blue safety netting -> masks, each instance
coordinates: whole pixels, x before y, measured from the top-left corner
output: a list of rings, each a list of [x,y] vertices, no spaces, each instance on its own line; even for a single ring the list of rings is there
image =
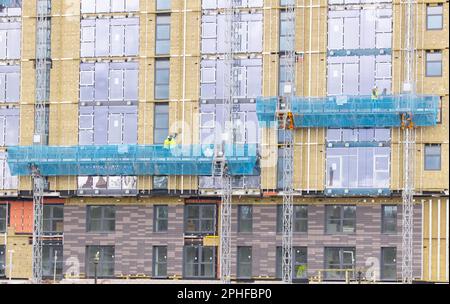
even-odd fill
[[[435,126],[438,120],[438,116],[439,96],[397,95],[386,95],[373,99],[369,96],[349,96],[309,98],[294,97],[292,104],[292,111],[294,118],[294,124],[296,128],[311,127],[342,128],[375,127],[397,127],[401,126],[401,114],[406,114],[411,117],[416,126]],[[260,124],[267,127],[276,122],[277,97],[257,98],[257,113]]]
[[[178,145],[170,149],[166,149],[160,145],[107,145],[103,146],[19,146],[9,147],[7,151],[7,161],[13,176],[30,176],[31,165],[36,165],[43,176],[72,176],[81,175],[85,176],[108,175],[130,175],[134,176],[151,175],[211,175],[215,145]],[[258,158],[256,145],[242,144],[244,145],[225,145],[224,149],[229,171],[233,175],[258,175]]]

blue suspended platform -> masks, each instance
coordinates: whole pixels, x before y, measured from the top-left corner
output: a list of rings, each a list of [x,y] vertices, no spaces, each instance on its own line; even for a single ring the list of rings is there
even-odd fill
[[[212,175],[212,167],[215,145],[193,145],[177,146],[169,150],[160,145],[105,145],[101,146],[14,146],[7,149],[7,160],[12,176],[29,176],[31,172],[31,165],[37,166],[42,176],[111,176],[182,175],[192,175],[196,176],[207,175]],[[255,175],[259,174],[257,166],[258,162],[257,145],[225,145],[225,155],[231,175]]]
[[[400,127],[402,123],[402,114],[406,115],[411,118],[415,126],[427,127],[436,125],[438,120],[439,96],[397,95],[386,95],[373,99],[369,96],[348,96],[316,97],[310,98],[294,97],[292,101],[292,112],[294,119],[294,128],[320,127],[329,128]],[[270,127],[277,122],[277,111],[278,97],[269,97],[267,98],[257,98],[257,114],[260,125],[264,127]]]

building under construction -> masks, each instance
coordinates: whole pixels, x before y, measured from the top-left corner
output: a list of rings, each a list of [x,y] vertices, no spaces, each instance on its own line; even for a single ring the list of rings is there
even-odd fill
[[[290,282],[301,279],[338,281],[353,279],[361,272],[368,280],[410,282],[414,280],[449,282],[449,128],[449,0],[34,0],[0,0],[0,279],[77,279],[92,278],[96,267],[100,278],[197,279],[230,281],[243,280],[280,280]]]

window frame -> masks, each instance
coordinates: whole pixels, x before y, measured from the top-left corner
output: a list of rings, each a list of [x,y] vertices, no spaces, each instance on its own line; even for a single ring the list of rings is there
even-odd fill
[[[238,205],[238,232],[241,233],[252,233],[253,231],[253,205]],[[245,213],[242,212],[244,208],[248,208],[250,212],[246,214],[250,216],[248,217],[250,218],[244,218],[243,216]],[[248,224],[248,228],[243,229],[243,227],[247,226]]]
[[[443,75],[443,64],[442,51],[425,51],[425,76],[428,77],[442,77]],[[429,63],[439,63],[440,65],[440,73],[438,74],[430,74],[429,69]],[[430,60],[428,59],[429,55],[435,55],[438,54],[440,55],[440,60]]]
[[[116,230],[116,221],[117,213],[116,206],[114,205],[87,205],[86,208],[87,208],[86,217],[86,232],[89,233],[99,233],[103,234],[110,233],[114,233]],[[100,209],[101,214],[100,218],[95,220],[100,222],[100,229],[98,230],[93,230],[92,227],[92,217],[91,213],[92,207],[102,208]],[[114,217],[109,218],[105,217],[105,210],[110,207],[114,214]],[[113,221],[113,226],[112,230],[108,230],[105,228],[107,221]]]
[[[170,55],[171,45],[171,15],[169,14],[157,14],[156,16],[155,29],[155,55],[160,56],[166,55]],[[168,33],[169,37],[167,38],[159,38],[159,31],[160,27],[168,27]],[[158,48],[162,46],[158,43],[161,42],[168,42],[168,48],[166,52],[160,52]]]
[[[424,144],[424,171],[441,171],[442,169],[442,148],[441,144],[437,144],[433,143],[434,144]],[[427,165],[427,159],[430,157],[439,157],[439,168],[431,168],[428,166]],[[432,148],[435,147],[439,147],[439,154],[431,154],[430,156],[429,151],[427,154],[427,148]]]
[[[54,258],[54,252],[57,251],[56,270],[56,278],[62,278],[63,276],[64,261],[63,256],[63,247],[62,243],[58,244],[49,244],[43,243],[42,253],[43,275],[42,273],[43,278],[53,278],[54,274],[55,261]],[[50,273],[45,274],[45,263],[49,267]]]
[[[169,209],[168,205],[154,205],[153,210],[154,208],[154,213],[153,217],[154,219],[153,232],[158,233],[164,233],[168,232],[169,216]],[[166,213],[167,217],[163,218],[160,218],[159,215],[159,209],[162,208],[166,209]],[[161,221],[165,221],[166,223],[165,229],[161,229],[160,224]]]
[[[355,205],[325,205],[325,234],[330,235],[353,235],[357,233],[357,206]],[[339,221],[339,230],[335,232],[331,232],[329,228],[329,221]],[[330,216],[330,210],[331,208],[335,208],[338,207],[340,211],[339,218],[337,219],[331,219]],[[344,222],[348,222],[353,220],[354,224],[354,228],[352,232],[344,232]],[[355,216],[354,218],[345,217],[345,209],[348,208],[352,208],[354,212]]]
[[[382,234],[397,234],[398,230],[397,228],[398,222],[398,206],[396,205],[382,205],[381,208],[381,230]],[[391,207],[395,207],[395,218],[387,218],[385,209]],[[390,230],[387,229],[388,223],[386,223],[387,220],[392,221],[394,222],[390,224],[393,224],[395,228],[395,230],[394,231]]]
[[[153,139],[153,143],[158,145],[162,145],[169,134],[170,117],[169,112],[169,103],[162,102],[164,103],[155,103],[154,106],[154,118]],[[155,141],[155,140],[157,136],[157,132],[163,132],[167,134],[162,140],[159,140]],[[160,118],[162,120],[167,120],[167,124],[164,128],[160,127],[159,126],[159,122]]]
[[[7,232],[9,217],[9,212],[8,207],[9,209],[9,204],[0,204],[0,214],[4,213],[4,217],[0,217],[0,233],[5,233]],[[1,211],[2,210],[3,208],[3,211]]]
[[[183,248],[183,278],[188,279],[212,279],[216,278],[216,266],[217,252],[216,247],[212,246],[203,246],[197,245],[193,246],[189,245],[185,245]],[[194,248],[196,256],[197,262],[187,263],[187,254],[189,248]],[[212,250],[212,259],[211,263],[205,262],[203,261],[203,257],[205,253],[204,250]],[[201,275],[202,265],[205,270],[207,265],[212,265],[212,276]],[[194,272],[197,271],[199,275],[197,276],[187,276],[187,270],[188,264],[192,264],[194,268]]]
[[[324,269],[350,269],[348,268],[342,268],[345,266],[350,264],[346,263],[345,262],[344,253],[350,252],[354,252],[353,253],[352,267],[353,273],[352,277],[354,277],[355,272],[357,263],[356,262],[356,258],[357,254],[356,247],[351,247],[331,246],[328,246],[324,247]],[[334,264],[329,264],[327,260],[327,250],[339,250],[339,264],[333,263]],[[345,272],[335,272],[336,276],[335,278],[331,278],[331,280],[344,280],[345,276]],[[325,272],[325,280],[329,280],[329,272]],[[337,266],[339,266],[339,268],[331,268],[330,265]]]
[[[309,232],[308,231],[309,207],[308,205],[294,205],[293,208],[294,208],[293,213],[293,233],[298,234],[306,234]],[[283,210],[283,205],[279,204],[277,205],[276,206],[276,217],[277,215],[276,224],[276,233],[278,234],[282,233],[282,229],[283,223],[282,224],[283,216],[282,214]],[[298,218],[296,215],[296,210],[294,210],[298,208],[306,208],[306,217],[307,218],[303,217]],[[302,231],[298,230],[295,229],[296,225],[294,224],[297,222],[304,222],[302,221],[306,221],[306,231]]]
[[[95,247],[96,251],[100,253],[100,257],[99,262],[97,268],[97,274],[98,278],[111,278],[115,277],[115,256],[116,252],[115,249],[115,245],[87,245],[86,248],[85,260],[86,270],[86,278],[93,278],[94,274],[89,271],[94,271],[93,267],[94,267],[92,259],[90,259],[90,249]],[[112,249],[112,261],[104,262],[105,253],[105,249]],[[105,275],[101,272],[105,270],[104,268],[109,264],[112,265],[112,274]],[[94,258],[96,253],[95,252],[92,258]]]
[[[44,207],[43,205],[44,210],[43,215],[46,215],[45,214],[45,209],[50,209],[50,216],[51,217],[47,218],[43,216],[43,223],[44,221],[43,228],[43,233],[46,235],[60,235],[64,233],[64,205],[62,204],[44,204]],[[62,213],[62,217],[55,217],[54,213],[56,208],[61,208]],[[58,232],[57,228],[53,228],[53,227],[57,227],[59,221],[60,222],[62,223],[62,230]],[[46,222],[50,223],[51,231],[47,230],[45,230],[46,225],[45,224]]]
[[[217,204],[186,204],[184,207],[184,235],[215,235],[217,228]],[[201,227],[202,227],[202,222],[207,221],[213,220],[213,231],[203,231]],[[198,208],[198,218],[193,218],[189,219],[187,210],[193,207]],[[191,220],[198,223],[198,231],[191,231],[187,230],[188,220]],[[213,218],[208,218],[203,216],[204,209],[209,208],[207,207],[212,207],[214,212]]]
[[[426,6],[426,30],[429,31],[438,31],[443,30],[444,22],[444,9],[442,3],[437,3],[437,5],[429,5],[432,3],[427,3]],[[440,25],[440,27],[430,27],[429,21],[429,17],[435,17],[437,16],[441,18]],[[440,7],[441,11],[440,14],[434,13],[429,13],[429,8],[434,8],[436,7]]]
[[[170,58],[164,58],[155,58],[155,65],[154,86],[154,99],[157,100],[169,100],[170,98]],[[162,72],[167,71],[168,73],[168,78],[167,82],[159,80],[158,72]],[[163,95],[158,94],[158,88],[160,88],[161,87],[167,87],[167,97],[166,95],[162,96]],[[164,68],[158,67],[158,65],[166,63],[167,63],[168,67],[162,67]]]

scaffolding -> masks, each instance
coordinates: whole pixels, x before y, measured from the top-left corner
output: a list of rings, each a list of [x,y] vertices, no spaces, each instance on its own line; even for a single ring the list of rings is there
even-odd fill
[[[402,282],[408,284],[412,283],[413,277],[413,234],[414,208],[413,204],[414,190],[414,173],[415,151],[415,135],[414,124],[407,121],[402,124],[404,145],[403,157],[404,165],[404,188],[402,194]],[[415,63],[414,14],[414,0],[408,0],[404,3],[405,15],[405,27],[404,66],[404,79],[403,90],[408,96],[407,100],[412,103],[414,94],[416,90],[415,85]]]
[[[282,212],[283,216],[282,227],[282,280],[286,283],[291,283],[293,267],[292,263],[293,245],[293,188],[294,166],[294,140],[292,114],[292,106],[293,96],[295,96],[296,86],[295,76],[296,72],[295,32],[295,15],[296,13],[295,6],[296,1],[292,0],[286,3],[286,20],[288,28],[286,34],[286,50],[284,55],[285,61],[285,80],[284,95],[280,100],[277,114],[283,134],[283,174],[282,178],[283,188],[283,199]]]
[[[35,61],[36,79],[35,118],[34,144],[40,146],[48,144],[48,107],[50,91],[51,48],[51,0],[38,0],[36,8],[36,57]],[[42,279],[42,260],[43,216],[43,198],[46,181],[36,165],[31,164],[31,170],[33,181],[33,205],[34,217],[32,247],[32,281],[35,283],[41,283]]]

